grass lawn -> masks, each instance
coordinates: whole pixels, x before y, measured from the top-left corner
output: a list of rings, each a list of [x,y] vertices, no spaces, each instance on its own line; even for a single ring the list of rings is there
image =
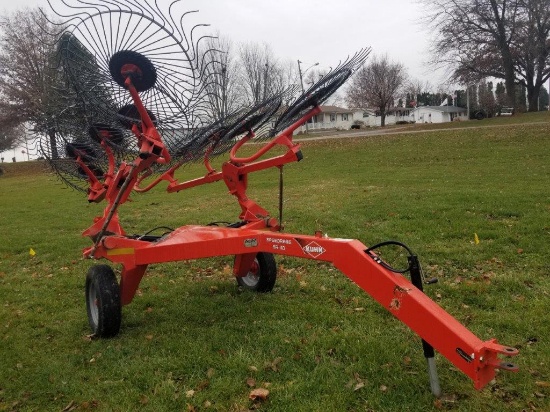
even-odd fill
[[[454,124],[442,131],[303,142],[304,161],[285,167],[285,232],[312,234],[318,229],[332,237],[357,238],[368,245],[393,238],[406,243],[418,254],[427,277],[437,277],[440,282],[426,288],[426,293],[483,340],[496,337],[501,343],[519,348],[519,374],[502,373],[482,391],[476,391],[470,381],[441,356],[437,358],[444,397],[436,400],[430,393],[420,339],[330,265],[278,256],[278,281],[273,293],[259,295],[238,289],[230,271],[232,257],[150,266],[133,303],[124,307],[121,333],[114,339],[90,339],[86,316],[84,293],[84,277],[92,262],[81,259],[81,250],[90,243],[79,235],[105,205],[88,204],[84,195],[66,188],[51,175],[37,171],[38,164],[4,164],[0,182],[0,341],[0,411],[250,411],[516,411],[550,411],[550,262],[550,114],[514,116],[514,127],[510,119],[467,123],[494,127],[457,129]],[[238,220],[239,207],[221,183],[167,195],[160,187],[121,207],[121,223],[129,233],[143,233],[153,227]],[[277,216],[278,170],[269,170],[250,176],[250,196]],[[253,388],[267,388],[270,393],[265,402],[252,402],[248,397]],[[204,173],[199,164],[184,168],[182,176],[195,177]]]

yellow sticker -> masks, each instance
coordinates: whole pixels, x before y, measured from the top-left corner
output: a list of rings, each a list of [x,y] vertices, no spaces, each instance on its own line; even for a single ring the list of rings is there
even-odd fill
[[[134,248],[119,248],[117,249],[112,249],[107,251],[107,255],[110,256],[129,255],[136,253]]]

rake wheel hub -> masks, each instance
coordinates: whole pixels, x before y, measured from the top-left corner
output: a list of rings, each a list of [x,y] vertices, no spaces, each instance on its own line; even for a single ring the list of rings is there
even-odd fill
[[[141,127],[141,116],[137,107],[133,104],[129,104],[122,107],[118,110],[117,115],[119,121],[124,128],[131,130],[134,124]],[[155,126],[157,125],[157,117],[150,110],[146,109],[147,114]]]
[[[127,77],[131,76],[133,85],[139,93],[150,89],[155,85],[157,78],[157,73],[154,65],[149,59],[140,53],[129,50],[122,50],[112,55],[109,61],[109,71],[116,83],[122,87],[126,88],[125,82]]]
[[[92,124],[88,131],[91,138],[98,143],[100,143],[105,140],[109,144],[121,145],[124,144],[124,136],[122,130],[110,126],[106,124],[100,123]]]

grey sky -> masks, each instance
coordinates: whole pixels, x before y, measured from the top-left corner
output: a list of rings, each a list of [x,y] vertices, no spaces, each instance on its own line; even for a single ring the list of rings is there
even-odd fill
[[[276,55],[310,63],[319,61],[321,65],[331,66],[362,47],[371,46],[374,53],[381,54],[387,53],[392,59],[401,61],[414,76],[428,78],[422,62],[428,59],[426,37],[417,23],[421,15],[420,7],[409,0],[343,0],[337,1],[287,0],[268,1],[248,0],[234,0],[230,1],[214,0],[204,1],[196,0],[188,3],[197,4],[206,19],[223,34],[238,41],[254,40],[271,44]]]
[[[182,0],[180,7],[187,10],[199,10],[196,21],[210,24],[213,31],[217,31],[236,42],[250,41],[270,44],[276,56],[281,59],[295,61],[299,59],[308,65],[319,62],[321,68],[328,68],[363,47],[370,46],[375,54],[386,54],[393,60],[404,64],[410,76],[428,81],[435,87],[440,82],[442,74],[434,75],[433,68],[426,64],[429,59],[428,49],[429,45],[428,35],[419,22],[422,15],[422,6],[413,0],[341,0],[337,1],[317,0]],[[48,9],[47,0],[19,0],[12,3],[2,0],[0,10],[8,11],[27,6],[42,6]],[[171,0],[157,0],[168,5]],[[56,4],[61,0],[51,0]]]

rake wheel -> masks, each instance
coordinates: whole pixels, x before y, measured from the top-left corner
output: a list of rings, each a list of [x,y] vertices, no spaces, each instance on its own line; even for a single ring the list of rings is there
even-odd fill
[[[200,57],[206,50],[202,45],[205,37],[200,26],[206,26],[194,18],[195,13],[181,8],[182,4],[161,5],[151,1],[137,2],[133,0],[64,0],[50,5],[60,21],[58,33],[50,33],[57,47],[58,78],[56,85],[60,109],[55,118],[56,124],[52,125],[55,135],[40,139],[39,150],[64,183],[88,194],[88,176],[74,160],[71,145],[85,143],[95,149],[86,155],[86,164],[96,165],[95,174],[110,168],[110,156],[103,148],[108,146],[113,157],[115,167],[138,155],[138,141],[132,129],[134,125],[141,127],[142,120],[125,81],[130,80],[168,151],[184,146],[195,149],[192,139],[197,139],[197,131],[204,129],[212,121],[208,116],[205,96],[208,84],[214,81],[206,74]],[[60,156],[67,146],[69,152],[66,158]],[[199,158],[199,154],[193,153],[185,159]],[[162,170],[154,166],[151,171]]]

